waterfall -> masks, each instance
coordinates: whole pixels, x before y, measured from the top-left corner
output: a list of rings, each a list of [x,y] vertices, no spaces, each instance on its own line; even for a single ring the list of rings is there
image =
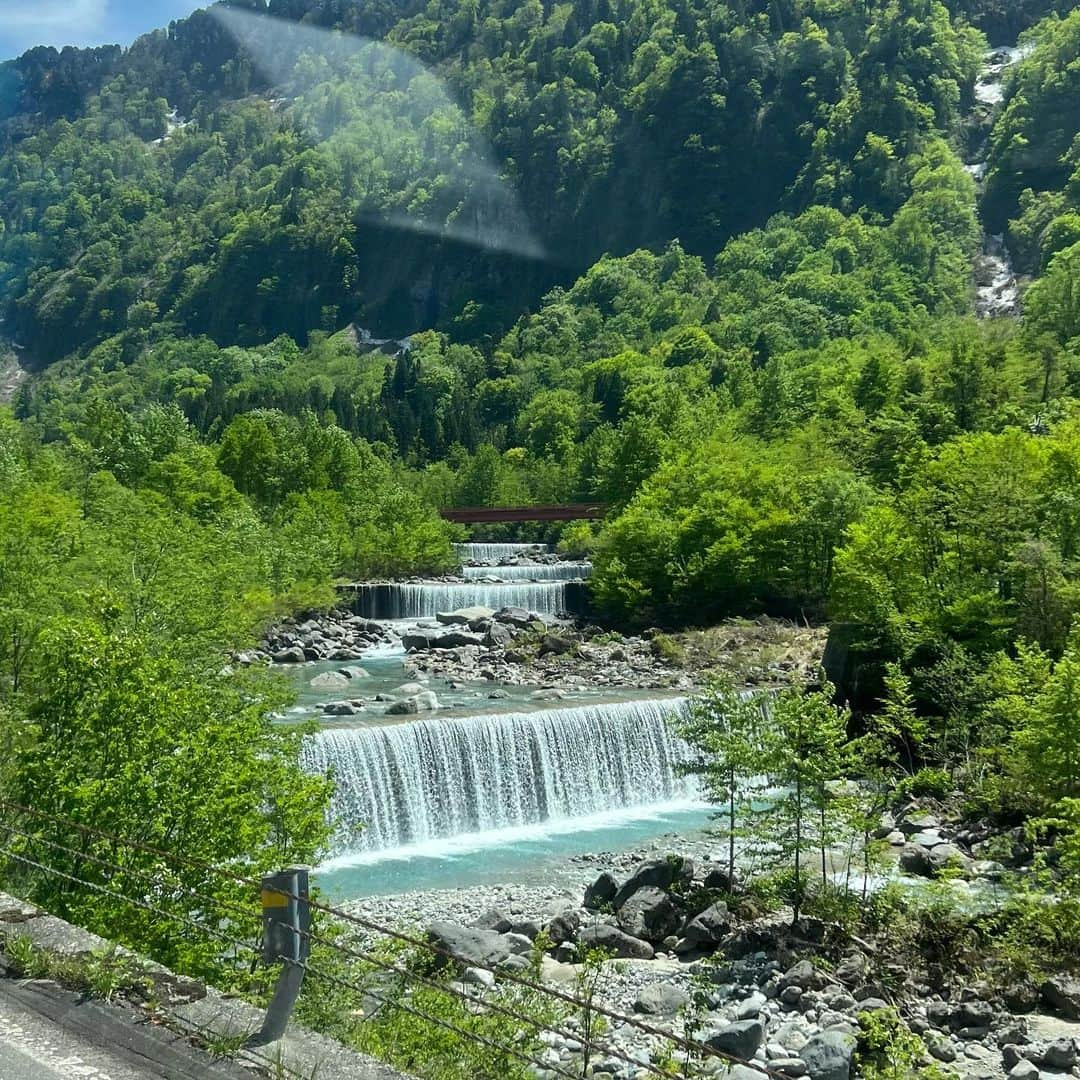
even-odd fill
[[[460,558],[464,561],[487,562],[496,562],[503,558],[520,556],[526,553],[539,551],[544,552],[548,550],[544,544],[503,543],[459,543],[454,545],[455,550]]]
[[[377,851],[464,834],[561,820],[695,796],[694,780],[678,776],[677,764],[688,758],[688,748],[669,733],[668,720],[687,706],[683,698],[593,705],[464,718],[432,719],[393,725],[324,730],[306,739],[300,760],[311,773],[331,774],[337,783],[332,806],[337,856]]]
[[[468,607],[484,607],[497,610],[508,606],[548,615],[585,610],[584,585],[575,582],[555,581],[532,583],[485,583],[477,581],[449,582],[435,582],[360,584],[352,587],[355,614],[374,619],[413,619],[433,616],[439,612],[449,612]]]
[[[579,581],[588,578],[592,571],[592,564],[587,562],[560,562],[551,564],[535,564],[492,566],[463,566],[463,576],[469,580],[495,578],[505,581]]]

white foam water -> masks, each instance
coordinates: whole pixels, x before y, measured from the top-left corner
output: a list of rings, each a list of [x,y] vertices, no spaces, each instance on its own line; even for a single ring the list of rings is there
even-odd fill
[[[305,739],[301,761],[309,772],[331,775],[337,784],[332,803],[335,859],[410,848],[428,852],[445,842],[481,843],[508,829],[570,827],[573,822],[599,815],[695,801],[697,784],[678,769],[688,759],[689,749],[671,732],[670,721],[687,707],[684,698],[619,702],[459,718],[434,718],[409,723],[327,729]]]
[[[540,582],[563,581],[579,581],[588,578],[592,572],[592,564],[587,562],[566,562],[547,564],[502,565],[496,566],[464,566],[462,572],[463,577],[468,580],[481,580],[489,578],[495,578],[501,581],[535,581]]]

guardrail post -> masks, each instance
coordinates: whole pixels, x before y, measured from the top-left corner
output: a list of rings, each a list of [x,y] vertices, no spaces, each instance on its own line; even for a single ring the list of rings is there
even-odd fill
[[[293,867],[263,877],[261,891],[264,939],[263,962],[268,965],[281,963],[282,967],[260,1031],[247,1040],[247,1047],[263,1046],[283,1038],[301,986],[310,950],[309,868]]]

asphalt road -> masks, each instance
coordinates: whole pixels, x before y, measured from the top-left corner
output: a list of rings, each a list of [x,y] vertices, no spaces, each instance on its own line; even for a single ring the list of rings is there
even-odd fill
[[[85,1000],[50,983],[0,980],[0,1080],[236,1080],[252,1073],[228,1062],[215,1062],[209,1055],[191,1046],[181,1036],[141,1021],[138,1013],[126,1008]]]

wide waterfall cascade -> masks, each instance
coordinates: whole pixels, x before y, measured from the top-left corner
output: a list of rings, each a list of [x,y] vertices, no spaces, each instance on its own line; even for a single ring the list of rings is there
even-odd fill
[[[560,562],[549,564],[539,564],[484,566],[464,566],[462,572],[465,579],[474,580],[496,578],[502,581],[579,581],[588,578],[592,572],[592,564],[587,562]]]
[[[374,619],[417,619],[469,607],[483,607],[497,610],[507,606],[518,607],[544,615],[555,615],[565,612],[582,610],[584,603],[584,585],[573,581],[487,583],[480,581],[447,582],[432,581],[403,583],[359,584],[353,588],[355,614]]]
[[[512,543],[476,543],[470,542],[454,544],[454,548],[460,559],[464,562],[496,562],[503,558],[520,556],[532,552],[538,551],[543,552],[548,550],[544,544]]]
[[[461,835],[569,819],[697,797],[696,781],[680,775],[678,765],[688,759],[689,750],[670,730],[669,721],[687,707],[684,698],[612,703],[463,718],[430,719],[400,724],[325,730],[305,740],[301,762],[309,772],[332,775],[336,783],[332,806],[337,856],[380,851]]]

